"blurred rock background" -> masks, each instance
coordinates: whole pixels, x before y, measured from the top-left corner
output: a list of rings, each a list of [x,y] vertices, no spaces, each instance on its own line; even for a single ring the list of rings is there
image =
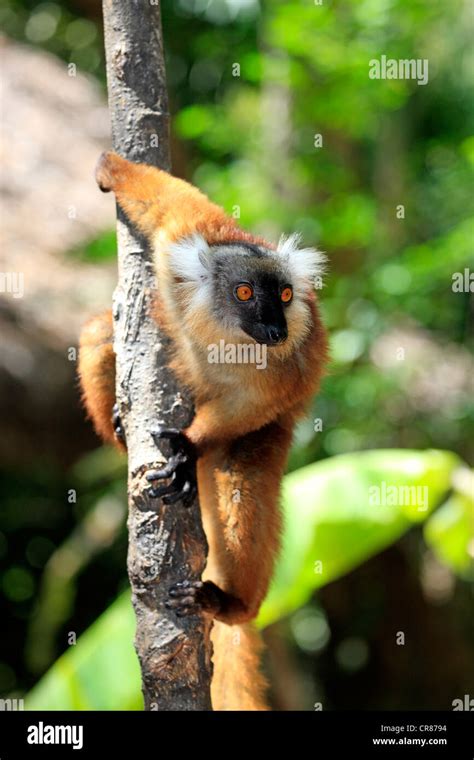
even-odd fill
[[[0,411],[2,422],[0,454],[3,461],[19,464],[45,450],[59,461],[70,463],[91,440],[78,406],[75,377],[76,362],[67,351],[76,346],[79,329],[87,317],[110,302],[114,279],[114,266],[99,267],[72,253],[91,240],[113,229],[114,202],[97,192],[93,178],[93,170],[97,157],[109,139],[108,113],[101,89],[91,77],[78,72],[71,77],[63,62],[46,52],[2,38],[1,44],[2,74],[1,212],[0,270],[5,273],[22,272],[24,297],[3,293],[0,303]]]

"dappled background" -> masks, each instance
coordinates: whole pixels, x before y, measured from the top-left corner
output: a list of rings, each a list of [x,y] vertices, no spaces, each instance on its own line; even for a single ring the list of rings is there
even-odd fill
[[[163,0],[162,7],[172,127],[173,171],[198,185],[250,229],[276,240],[281,232],[302,231],[304,242],[328,252],[328,271],[320,297],[331,340],[331,364],[320,395],[296,434],[285,492],[287,535],[274,589],[262,614],[275,708],[452,708],[453,700],[474,692],[474,665],[472,476],[466,469],[474,454],[472,294],[468,276],[474,268],[472,222],[474,145],[472,114],[472,12],[463,0],[343,0],[323,3],[245,0]],[[113,450],[100,447],[80,409],[75,372],[78,331],[84,319],[109,305],[115,277],[114,202],[97,191],[92,177],[96,157],[109,143],[100,3],[95,0],[42,3],[6,0],[0,12],[5,37],[1,40],[4,117],[2,127],[2,246],[0,271],[24,273],[24,296],[0,293],[1,504],[0,509],[0,696],[23,696],[38,682],[35,705],[50,706],[140,707],[131,637],[134,628],[126,595],[125,464]],[[425,511],[370,503],[367,488],[382,481],[429,487],[430,501]],[[380,57],[429,59],[429,83],[368,79],[369,60]],[[64,652],[70,667],[39,681]],[[93,681],[99,662],[109,661],[107,676]],[[115,602],[115,606],[81,639],[81,635]],[[107,692],[115,671],[120,682]],[[365,450],[394,450],[372,456]]]

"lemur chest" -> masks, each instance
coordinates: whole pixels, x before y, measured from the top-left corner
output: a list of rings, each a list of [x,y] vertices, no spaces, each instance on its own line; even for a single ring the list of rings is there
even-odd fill
[[[266,371],[253,364],[244,364],[220,363],[218,364],[210,364],[206,369],[208,384],[208,391],[213,395],[221,397],[227,397],[231,403],[237,407],[241,405],[257,405],[264,400],[265,396],[268,392],[268,384],[269,378],[261,375]]]
[[[238,346],[227,347],[217,344],[215,350],[201,351],[193,342],[183,342],[178,353],[178,361],[175,367],[182,379],[190,388],[197,407],[210,403],[215,403],[221,416],[228,417],[242,416],[247,418],[251,414],[263,419],[270,406],[291,394],[290,384],[293,373],[282,362],[274,363],[266,353],[265,346],[256,345],[254,351],[238,352]]]
[[[198,385],[201,385],[204,376],[206,381],[203,385],[206,401],[214,399],[224,400],[231,414],[248,413],[249,409],[257,410],[268,402],[269,393],[277,393],[277,382],[274,375],[264,363],[231,361],[228,354],[225,362],[225,356],[220,357],[224,361],[213,361],[213,357],[209,357],[211,361],[206,361],[205,366],[201,365],[197,374]]]

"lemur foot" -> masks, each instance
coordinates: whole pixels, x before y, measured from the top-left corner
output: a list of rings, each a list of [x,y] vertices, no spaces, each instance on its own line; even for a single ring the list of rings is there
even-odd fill
[[[111,151],[104,151],[99,158],[95,171],[95,175],[96,181],[101,191],[105,193],[114,190],[120,177],[126,170],[128,162],[118,155]]]
[[[119,412],[118,404],[117,403],[113,405],[112,414],[112,422],[116,438],[125,448],[126,444],[125,433],[122,425],[121,418]]]
[[[168,590],[169,598],[165,603],[166,608],[174,611],[177,617],[182,617],[199,614],[201,611],[214,617],[220,608],[220,601],[216,586],[212,582],[194,581],[185,580],[177,583]]]
[[[197,492],[196,465],[197,455],[193,445],[180,430],[173,428],[157,427],[151,433],[156,443],[158,439],[167,439],[171,445],[172,454],[165,466],[159,470],[152,470],[147,473],[146,478],[151,484],[156,481],[170,478],[169,484],[156,487],[153,485],[148,492],[152,498],[163,498],[163,503],[169,505],[181,501],[185,507],[192,505]]]

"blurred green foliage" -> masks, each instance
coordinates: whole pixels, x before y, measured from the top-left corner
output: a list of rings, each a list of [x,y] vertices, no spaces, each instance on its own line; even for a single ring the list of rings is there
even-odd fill
[[[126,592],[116,600],[106,612],[84,633],[79,642],[57,661],[54,666],[43,678],[28,697],[27,709],[70,710],[137,710],[142,708],[139,665],[133,646],[135,623],[130,600],[130,593]]]
[[[87,261],[99,263],[102,261],[109,260],[116,255],[117,236],[115,229],[104,233],[100,236],[91,241],[86,245],[78,248],[70,252],[70,255],[75,257],[81,261]]]
[[[289,468],[336,466],[326,458],[371,449],[441,449],[472,463],[474,452],[474,400],[469,378],[473,370],[472,291],[454,292],[452,275],[474,267],[473,244],[474,165],[472,16],[465,0],[329,0],[321,6],[310,0],[163,0],[162,9],[172,121],[174,170],[192,181],[250,228],[276,240],[281,232],[302,231],[305,243],[329,252],[328,273],[320,297],[325,321],[330,331],[332,360],[322,391],[305,421],[298,428]],[[126,584],[124,526],[110,545],[91,553],[88,561],[62,587],[61,613],[48,624],[51,599],[47,568],[104,497],[116,500],[123,485],[123,468],[106,452],[64,474],[48,460],[25,484],[17,473],[7,473],[0,526],[0,581],[2,612],[12,619],[12,642],[21,634],[25,655],[0,656],[0,691],[23,690],[66,646],[67,631],[84,631]],[[7,35],[48,51],[97,78],[106,93],[100,3],[5,0],[0,16]],[[409,560],[416,588],[427,543],[446,572],[456,572],[461,579],[451,594],[450,613],[458,615],[460,641],[474,642],[474,632],[468,621],[467,583],[472,576],[472,505],[463,490],[456,490],[425,524],[423,531],[414,531],[399,544]],[[381,56],[429,60],[429,82],[425,87],[411,80],[370,80],[368,62]],[[332,496],[316,505],[304,489],[303,502],[321,519],[346,523],[361,518],[366,502]],[[404,533],[409,523],[396,516],[385,540],[371,542],[371,533],[359,532],[361,555],[335,570],[333,579],[366,557]],[[98,263],[115,255],[115,236],[112,231],[70,255]],[[58,508],[66,490],[77,485],[82,497],[69,518]],[[301,576],[291,587],[302,604],[310,587]],[[277,600],[272,590],[265,609],[288,604],[281,586]],[[345,554],[332,559],[344,561],[352,545],[338,523]],[[384,603],[378,589],[367,589],[379,613]],[[303,488],[305,474],[296,473],[294,489]],[[31,506],[26,516],[19,507],[26,502]],[[298,575],[297,555],[291,570]],[[418,698],[428,700],[430,688]]]

